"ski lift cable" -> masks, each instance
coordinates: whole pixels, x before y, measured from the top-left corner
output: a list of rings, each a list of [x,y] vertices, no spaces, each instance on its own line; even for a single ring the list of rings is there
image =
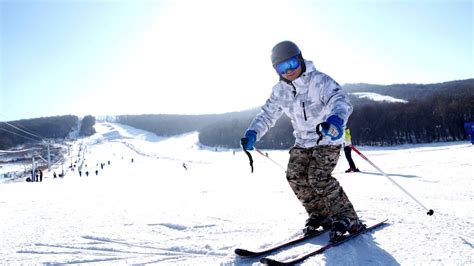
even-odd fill
[[[22,137],[33,141],[37,141],[37,139],[34,139],[24,135],[20,134],[16,132],[11,131],[4,128],[0,128],[0,130],[16,135]]]
[[[47,162],[49,161],[45,159],[40,155],[38,155],[36,156],[45,162]]]
[[[37,135],[22,129],[8,122],[1,122],[4,123],[18,130],[27,134],[35,137],[41,139],[39,140],[44,140],[44,137]]]
[[[18,150],[11,151],[7,150],[0,150],[0,154],[3,153],[20,153],[28,151],[41,149],[42,148],[37,148],[33,147],[33,148]]]
[[[9,122],[5,121],[0,121],[0,123],[2,122],[18,130],[28,134],[35,137],[40,138],[42,140],[43,140],[46,138],[36,133],[31,130],[26,128],[26,127],[18,125],[19,124],[14,125],[12,121]],[[6,118],[5,116],[0,114],[2,117]]]
[[[17,126],[17,127],[22,129],[32,134],[42,138],[42,139],[46,139],[42,135],[38,133],[33,131],[33,130],[26,128],[26,127],[14,122],[10,121],[9,123],[11,123],[13,125]]]
[[[15,121],[8,121],[8,122],[8,123],[12,124],[26,131],[30,131],[30,133],[34,132],[30,130],[25,127],[20,125],[19,123],[15,123]],[[6,118],[5,116],[0,114],[0,116],[3,116],[1,117]],[[7,121],[3,121],[6,123]]]

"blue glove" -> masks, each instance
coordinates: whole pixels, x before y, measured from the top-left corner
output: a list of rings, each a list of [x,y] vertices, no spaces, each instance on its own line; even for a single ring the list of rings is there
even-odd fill
[[[257,132],[253,130],[247,130],[245,134],[245,137],[241,139],[241,143],[242,147],[246,150],[253,150],[253,144],[255,143],[257,135]]]
[[[322,133],[327,136],[330,136],[332,141],[334,141],[341,138],[343,134],[344,128],[343,130],[343,125],[344,121],[339,117],[335,115],[333,115],[329,117],[328,118],[322,127]]]

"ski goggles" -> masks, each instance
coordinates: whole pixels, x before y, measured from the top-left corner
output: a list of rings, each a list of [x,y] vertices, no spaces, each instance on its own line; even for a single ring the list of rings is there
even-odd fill
[[[282,75],[286,73],[288,70],[292,70],[296,69],[300,66],[300,62],[297,56],[295,56],[275,65],[274,66],[274,67],[278,74]]]

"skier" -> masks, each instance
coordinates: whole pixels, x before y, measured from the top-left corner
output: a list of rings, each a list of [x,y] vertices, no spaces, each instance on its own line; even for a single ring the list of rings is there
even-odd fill
[[[346,127],[345,131],[345,135],[344,150],[345,156],[348,162],[350,167],[349,169],[345,171],[346,173],[353,172],[360,172],[360,170],[356,167],[351,155],[352,148],[350,147],[352,146],[351,141],[351,136],[349,127]]]
[[[320,226],[331,229],[330,237],[332,242],[347,232],[352,233],[361,229],[362,225],[354,208],[337,180],[331,174],[335,167],[340,153],[344,127],[353,108],[346,93],[342,89],[340,85],[327,75],[317,70],[312,62],[304,59],[300,50],[297,45],[290,41],[284,41],[275,45],[272,50],[271,59],[273,67],[279,76],[279,81],[273,88],[270,96],[258,115],[253,119],[241,140],[242,147],[247,150],[253,150],[254,143],[260,140],[284,113],[291,119],[295,138],[295,145],[291,148],[289,162],[287,167],[286,176],[288,183],[304,207],[309,217],[306,221],[304,232],[308,234],[317,230]]]

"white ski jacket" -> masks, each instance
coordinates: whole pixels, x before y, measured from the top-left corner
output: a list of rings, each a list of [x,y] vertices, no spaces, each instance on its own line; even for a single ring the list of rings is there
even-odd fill
[[[325,121],[330,115],[337,115],[346,123],[353,109],[348,97],[339,84],[327,75],[317,70],[312,62],[305,60],[306,70],[301,76],[289,84],[284,81],[280,81],[273,87],[271,95],[262,107],[260,112],[251,123],[248,130],[253,130],[257,132],[257,141],[260,140],[284,113],[290,118],[294,130],[293,134],[296,139],[295,146],[305,148],[316,147],[319,136],[316,131],[316,126]],[[319,145],[338,145],[344,142],[344,134],[341,138],[335,141],[331,141],[330,137],[325,137],[320,141]]]

